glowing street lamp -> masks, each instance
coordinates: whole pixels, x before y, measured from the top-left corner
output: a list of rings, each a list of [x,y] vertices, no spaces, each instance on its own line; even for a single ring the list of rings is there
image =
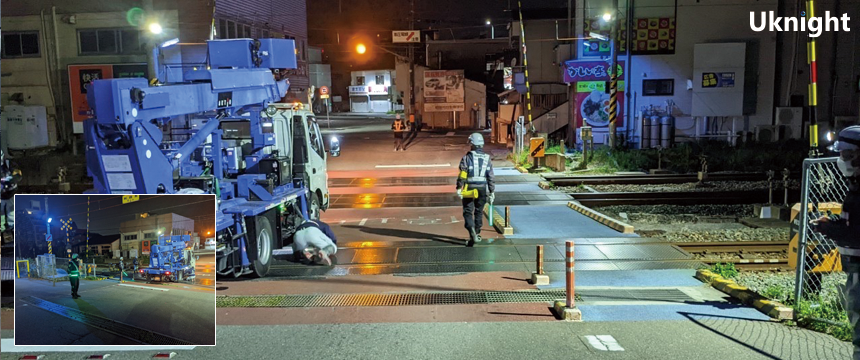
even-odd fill
[[[363,44],[358,44],[356,47],[356,52],[359,54],[364,54],[366,51],[367,50],[365,45]]]
[[[149,28],[150,32],[154,34],[161,34],[163,29],[162,28],[160,24],[156,23],[151,23],[148,28]]]
[[[608,13],[603,14],[602,18],[603,20],[608,22],[609,21],[613,18],[612,17],[611,13],[610,13],[606,12]]]

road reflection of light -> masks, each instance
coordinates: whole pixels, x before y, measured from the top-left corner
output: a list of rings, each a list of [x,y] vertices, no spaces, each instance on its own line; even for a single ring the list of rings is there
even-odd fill
[[[369,188],[374,186],[376,182],[376,179],[370,178],[365,178],[361,180],[360,188],[361,187]]]
[[[359,194],[357,198],[355,203],[353,204],[353,208],[360,208],[364,209],[377,208],[381,208],[381,198],[382,198],[380,194]]]
[[[211,279],[197,279],[197,283],[201,285],[207,286],[211,286],[215,284],[215,280]]]
[[[355,269],[358,275],[377,275],[382,273],[383,268],[382,266],[372,265],[361,265],[361,266]]]

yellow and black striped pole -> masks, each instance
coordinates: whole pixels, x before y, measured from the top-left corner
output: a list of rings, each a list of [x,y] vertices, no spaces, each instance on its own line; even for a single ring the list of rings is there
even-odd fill
[[[520,38],[522,50],[523,57],[524,77],[526,88],[526,98],[527,118],[531,129],[532,126],[532,106],[530,94],[530,88],[528,68],[527,53],[526,41],[524,29],[524,24],[522,12],[522,8],[521,1],[518,1],[519,14],[520,26]]]
[[[818,135],[817,112],[817,71],[815,38],[808,36],[807,49],[807,56],[810,69],[810,79],[808,87],[809,107],[809,115],[810,123],[809,127],[810,149],[810,157],[816,158],[820,156],[818,149]],[[806,21],[809,22],[814,16],[814,0],[808,0],[806,3]]]
[[[616,139],[617,119],[617,90],[618,68],[618,52],[620,48],[618,41],[618,0],[613,0],[612,4],[611,33],[610,43],[612,55],[612,59],[610,71],[610,89],[609,130],[609,145],[610,149],[614,149],[617,143]]]

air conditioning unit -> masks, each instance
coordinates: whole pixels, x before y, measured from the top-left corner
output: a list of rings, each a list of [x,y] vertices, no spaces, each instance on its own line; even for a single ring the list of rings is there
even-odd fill
[[[779,138],[784,140],[787,139],[800,139],[802,136],[802,126],[803,120],[801,107],[777,107],[775,116],[776,120],[776,125],[780,126],[779,132],[781,136]]]
[[[780,140],[780,126],[776,125],[759,125],[755,127],[755,137],[756,141],[762,143],[775,142]]]

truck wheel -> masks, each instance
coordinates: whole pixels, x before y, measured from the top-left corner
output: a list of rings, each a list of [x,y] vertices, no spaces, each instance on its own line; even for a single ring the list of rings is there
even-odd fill
[[[257,260],[254,260],[253,265],[254,269],[253,274],[256,277],[264,277],[268,272],[272,258],[272,245],[274,242],[274,234],[271,223],[267,217],[261,214],[255,217],[255,232],[257,244]]]
[[[316,193],[312,193],[310,196],[310,200],[309,211],[308,215],[310,219],[315,220],[319,220],[321,215],[320,212],[321,212],[320,199]]]

